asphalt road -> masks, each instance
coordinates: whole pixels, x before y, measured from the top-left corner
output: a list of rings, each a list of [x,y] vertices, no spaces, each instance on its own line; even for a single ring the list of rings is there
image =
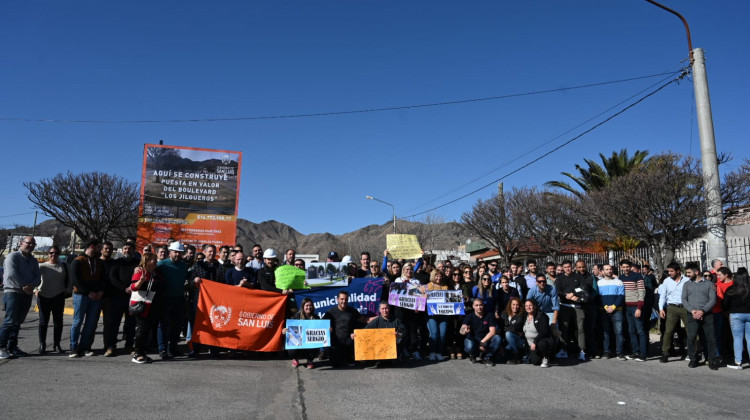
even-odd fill
[[[750,418],[750,404],[747,399],[750,382],[750,369],[739,371],[723,368],[715,372],[704,366],[689,370],[686,362],[676,360],[662,365],[653,357],[646,363],[613,360],[597,360],[570,366],[552,365],[548,370],[528,365],[491,367],[471,364],[466,360],[454,360],[438,363],[407,363],[399,367],[374,370],[357,368],[333,370],[324,362],[316,369],[292,368],[288,360],[256,360],[245,357],[206,360],[176,359],[144,365],[133,364],[128,354],[106,359],[101,354],[101,336],[97,335],[94,347],[100,351],[96,356],[70,360],[66,355],[37,355],[37,314],[31,311],[21,330],[20,347],[32,355],[24,358],[0,361],[0,419],[46,419],[92,418],[189,419],[197,418],[252,419],[407,418],[411,419],[562,418]],[[68,342],[71,317],[65,315],[63,348]]]

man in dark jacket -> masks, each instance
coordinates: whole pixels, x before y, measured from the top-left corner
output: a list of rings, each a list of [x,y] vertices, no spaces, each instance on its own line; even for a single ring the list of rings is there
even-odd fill
[[[104,292],[110,294],[109,301],[110,309],[109,316],[105,316],[105,321],[109,320],[109,325],[104,328],[109,332],[105,343],[106,349],[104,356],[109,357],[116,355],[117,332],[119,331],[120,321],[124,314],[125,318],[124,328],[125,348],[132,348],[134,343],[135,327],[135,319],[128,312],[131,290],[130,286],[134,271],[140,261],[135,256],[135,244],[131,242],[125,242],[122,247],[121,258],[115,259],[110,270]]]

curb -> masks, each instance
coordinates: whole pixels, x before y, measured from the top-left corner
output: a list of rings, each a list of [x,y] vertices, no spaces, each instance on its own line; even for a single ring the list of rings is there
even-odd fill
[[[70,316],[74,315],[74,310],[73,308],[65,307],[63,313],[66,315],[70,315]],[[34,308],[34,312],[39,312],[38,304],[37,306],[35,303]]]

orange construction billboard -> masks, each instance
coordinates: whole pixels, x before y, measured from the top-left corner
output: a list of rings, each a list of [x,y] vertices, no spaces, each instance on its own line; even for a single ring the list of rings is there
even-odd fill
[[[138,228],[138,244],[140,250],[147,243],[165,244],[170,237],[197,246],[209,243],[219,245],[236,243],[236,219],[240,184],[241,152],[150,144],[145,144],[144,149]]]

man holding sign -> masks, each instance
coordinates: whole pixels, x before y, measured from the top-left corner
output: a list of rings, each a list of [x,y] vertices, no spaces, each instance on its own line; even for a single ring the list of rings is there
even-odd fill
[[[371,321],[366,325],[365,329],[378,329],[391,328],[395,330],[397,354],[400,354],[400,349],[403,335],[405,330],[404,326],[401,322],[401,320],[392,316],[390,305],[386,302],[380,302],[379,309],[380,315]],[[378,368],[382,367],[386,360],[378,360],[372,368]]]

